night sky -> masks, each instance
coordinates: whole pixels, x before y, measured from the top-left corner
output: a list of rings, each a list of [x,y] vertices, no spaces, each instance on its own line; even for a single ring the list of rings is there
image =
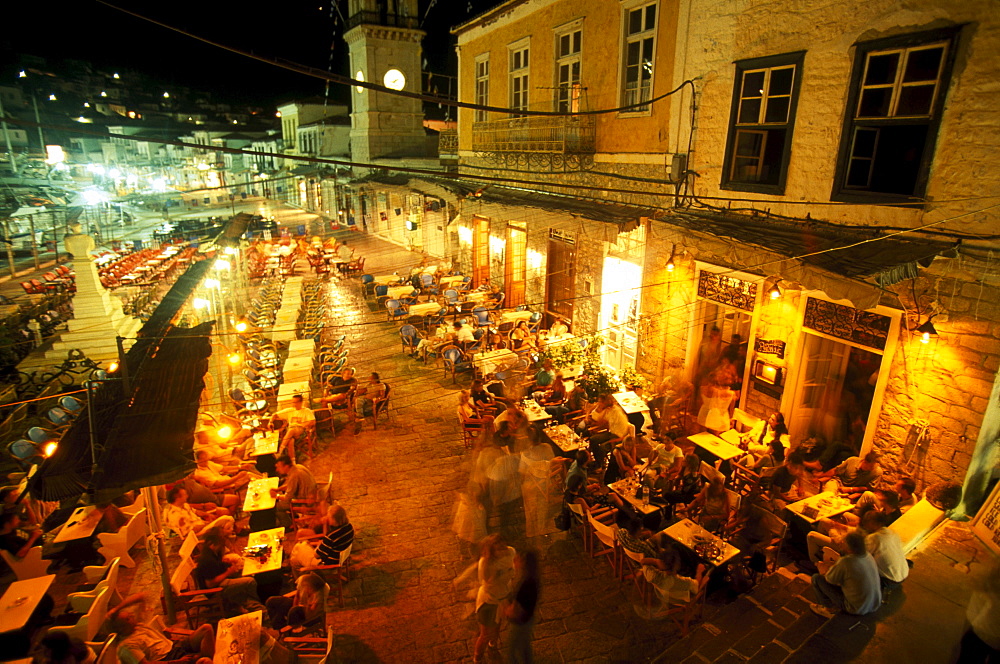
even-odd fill
[[[215,91],[225,99],[263,106],[301,96],[322,95],[325,82],[260,63],[193,40],[92,1],[48,3],[37,0],[10,2],[5,8],[7,30],[0,36],[0,54],[9,64],[13,54],[24,52],[48,58],[75,58],[113,69],[134,69],[162,79],[164,86],[174,84]],[[118,0],[117,5],[222,43],[268,56],[279,57],[323,69],[328,66],[330,43],[334,43],[334,72],[347,74],[347,46],[342,39],[344,24],[331,11],[330,0],[288,0],[266,5],[208,0],[173,0],[167,3],[151,3],[146,0]],[[430,72],[454,74],[455,58],[450,27],[499,4],[499,0],[438,0],[426,16],[424,50]],[[332,85],[331,96],[346,101],[349,92],[344,86]],[[431,0],[420,0],[421,18],[426,13]],[[348,0],[338,0],[339,9],[346,17]]]

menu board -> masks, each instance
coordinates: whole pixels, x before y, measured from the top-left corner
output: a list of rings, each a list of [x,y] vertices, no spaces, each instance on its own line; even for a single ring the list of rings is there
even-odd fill
[[[1000,482],[994,488],[986,501],[978,512],[972,525],[973,533],[992,550],[994,554],[1000,555]]]

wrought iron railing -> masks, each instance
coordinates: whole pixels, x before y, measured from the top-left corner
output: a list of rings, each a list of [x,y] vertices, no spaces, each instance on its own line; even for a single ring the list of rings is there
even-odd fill
[[[447,129],[440,131],[438,148],[439,156],[446,157],[444,156],[454,157],[458,157],[458,132],[454,129]]]
[[[541,116],[532,116],[480,122],[473,123],[472,140],[473,151],[482,152],[512,152],[570,154],[593,153],[595,149],[595,122],[593,117],[587,116],[557,117]]]

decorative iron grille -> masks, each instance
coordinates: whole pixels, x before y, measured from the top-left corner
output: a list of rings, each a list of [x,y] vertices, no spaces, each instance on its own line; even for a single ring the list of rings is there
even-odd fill
[[[542,116],[529,116],[479,122],[473,123],[472,138],[473,150],[482,153],[504,153],[508,152],[570,154],[593,153],[595,148],[595,119],[591,116],[553,117]]]
[[[721,275],[706,271],[702,271],[699,278],[698,289],[698,295],[722,304],[750,312],[754,311],[758,284],[725,275]]]
[[[884,350],[892,320],[888,316],[856,309],[848,306],[833,303],[808,296],[806,304],[803,326],[833,337],[853,342],[873,349]]]

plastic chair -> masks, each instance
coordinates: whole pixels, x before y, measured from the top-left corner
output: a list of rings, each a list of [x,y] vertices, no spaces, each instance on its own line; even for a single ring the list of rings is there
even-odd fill
[[[73,418],[71,414],[65,410],[59,407],[54,407],[48,410],[47,417],[56,427],[68,426]]]
[[[445,290],[443,294],[450,304],[454,304],[457,303],[459,296],[459,292],[453,288],[450,288]]]
[[[408,313],[403,308],[399,300],[394,299],[390,299],[385,302],[385,307],[387,311],[388,320],[393,320],[404,316]]]
[[[442,350],[441,355],[446,373],[451,372],[453,378],[453,382],[457,382],[457,372],[463,370],[472,370],[472,363],[467,359],[462,350],[455,346],[451,346]]]
[[[39,445],[43,445],[48,442],[54,440],[58,440],[59,436],[47,430],[40,427],[35,426],[28,429],[25,437]]]
[[[76,414],[84,408],[84,404],[72,396],[66,395],[59,400],[59,404],[63,409],[72,414]]]
[[[490,325],[491,323],[487,309],[481,305],[479,305],[473,308],[471,313],[475,316],[475,321],[476,325],[481,327]]]

